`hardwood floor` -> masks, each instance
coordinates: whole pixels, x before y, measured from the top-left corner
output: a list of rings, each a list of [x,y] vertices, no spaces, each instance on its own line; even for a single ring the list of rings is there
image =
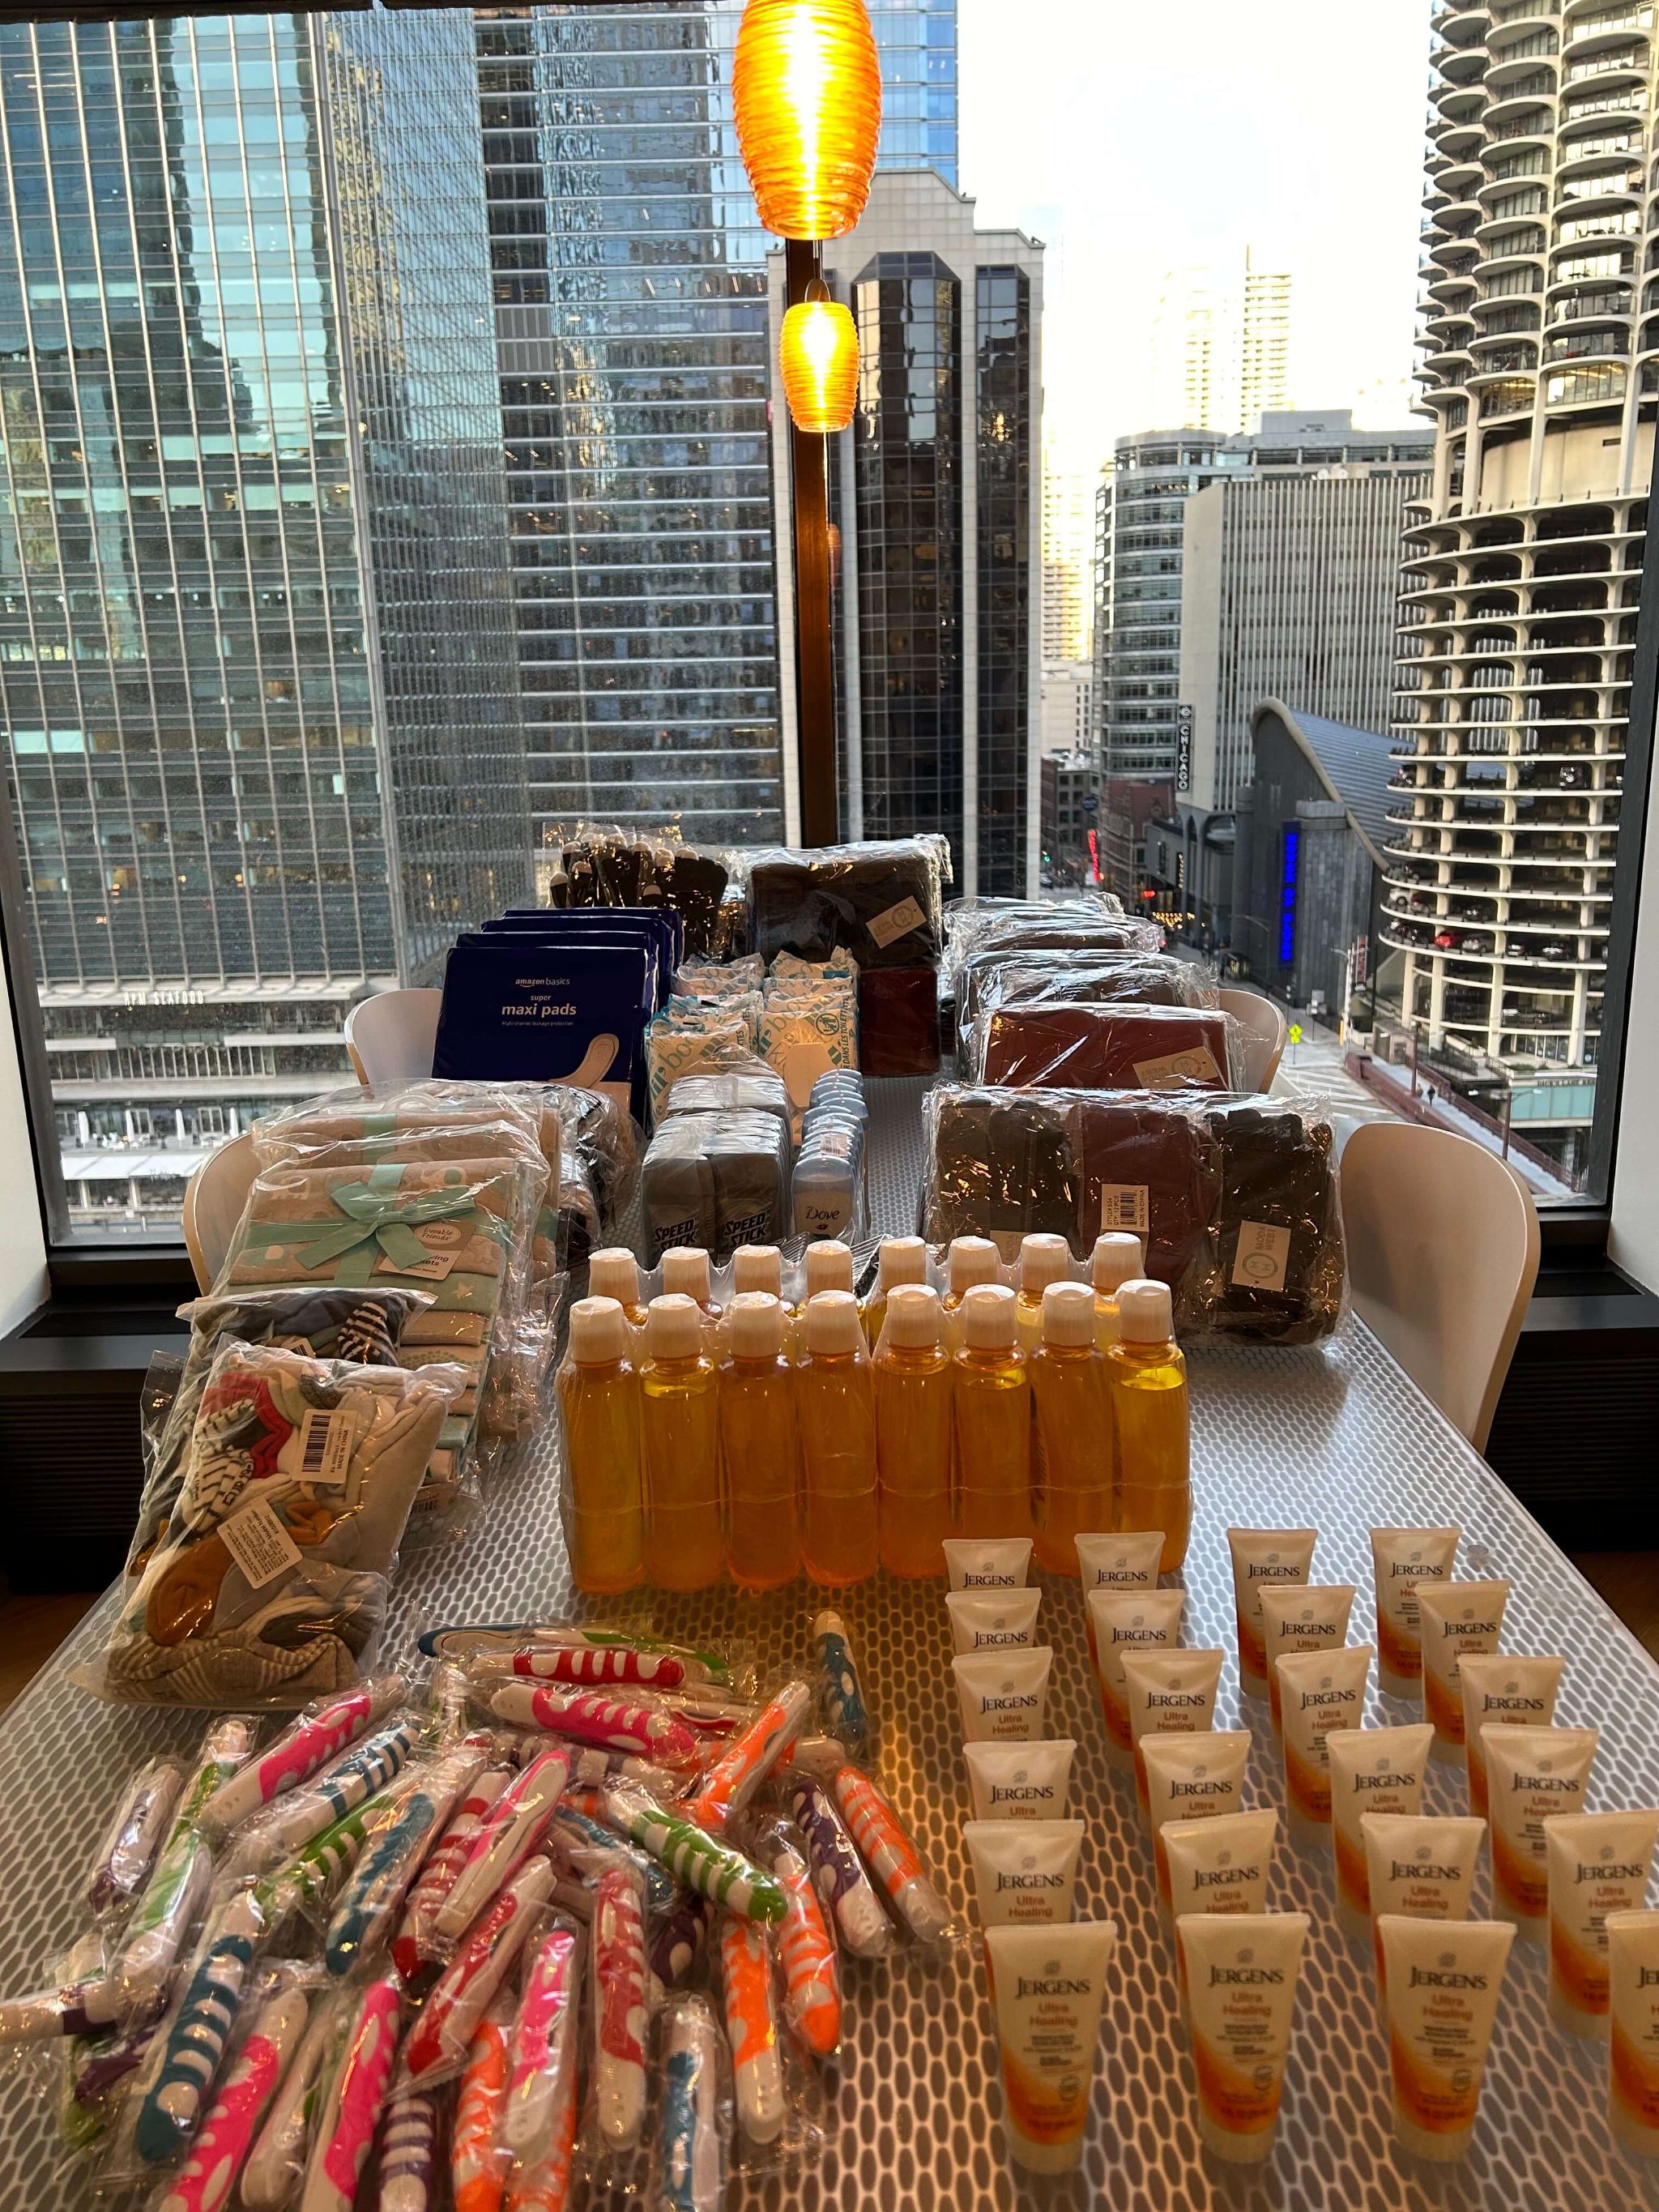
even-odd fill
[[[94,1594],[23,1597],[0,1596],[0,1711],[11,1702],[96,1600]],[[1574,1554],[1574,1562],[1655,1657],[1659,1660],[1659,1552],[1607,1552]]]

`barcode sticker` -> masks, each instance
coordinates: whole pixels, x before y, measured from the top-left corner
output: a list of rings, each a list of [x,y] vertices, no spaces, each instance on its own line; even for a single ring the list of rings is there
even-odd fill
[[[300,1561],[301,1553],[271,1506],[264,1498],[256,1498],[221,1525],[218,1530],[233,1560],[252,1589],[259,1589]]]
[[[1291,1234],[1290,1229],[1247,1221],[1241,1224],[1231,1281],[1236,1285],[1273,1291],[1284,1289]]]
[[[1224,1088],[1221,1072],[1207,1048],[1197,1047],[1182,1052],[1133,1064],[1138,1083],[1148,1089],[1177,1087],[1186,1083]]]
[[[337,1485],[346,1481],[350,1462],[353,1425],[349,1414],[341,1408],[330,1411],[313,1409],[306,1413],[301,1448],[301,1479],[312,1484]]]
[[[869,933],[878,947],[884,949],[899,938],[924,927],[927,917],[915,897],[906,897],[872,920],[867,925]]]
[[[1149,1229],[1149,1187],[1103,1183],[1101,1191],[1100,1229],[1103,1232],[1132,1232],[1145,1236]]]
[[[425,1280],[443,1281],[457,1262],[468,1232],[459,1224],[447,1220],[416,1224],[413,1233],[431,1255],[428,1260],[400,1267],[389,1255],[378,1261],[374,1273],[393,1274]]]

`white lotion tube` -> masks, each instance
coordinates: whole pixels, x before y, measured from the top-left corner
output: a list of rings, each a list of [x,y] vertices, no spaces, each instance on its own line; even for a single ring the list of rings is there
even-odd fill
[[[1156,1734],[1191,1734],[1206,1732],[1213,1729],[1217,1696],[1224,1655],[1220,1650],[1171,1649],[1125,1652],[1121,1660],[1139,1810],[1145,1821],[1148,1808],[1145,1765],[1140,1749],[1143,1738]]]
[[[1596,1729],[1487,1727],[1483,1733],[1489,1785],[1493,1876],[1493,1915],[1514,1923],[1523,1940],[1542,1943],[1547,1934],[1548,1888],[1545,1827],[1554,1816],[1581,1812],[1599,1738]]]
[[[1355,1585],[1304,1585],[1267,1588],[1259,1594],[1263,1649],[1267,1659],[1271,1720],[1276,1731],[1282,1729],[1282,1713],[1276,1660],[1291,1653],[1340,1650],[1346,1644]]]
[[[1260,1598],[1264,1587],[1307,1582],[1318,1533],[1311,1528],[1256,1529],[1231,1527],[1226,1532],[1233,1571],[1237,1633],[1242,1688],[1245,1693],[1261,1698],[1269,1696],[1271,1679],[1264,1650]]]
[[[1201,2141],[1217,2156],[1235,2163],[1258,2163],[1272,2154],[1299,1967],[1310,1923],[1307,1914],[1291,1912],[1243,1915],[1183,1914],[1176,1919],[1200,2099],[1198,2129]]]
[[[1607,1923],[1610,2006],[1609,2120],[1613,2135],[1628,2149],[1645,2157],[1659,2158],[1659,1911],[1644,1911],[1610,1915]]]
[[[1086,1593],[1086,1610],[1093,1628],[1093,1649],[1106,1731],[1109,1763],[1123,1771],[1133,1770],[1133,1758],[1122,1662],[1125,1651],[1175,1645],[1178,1637],[1186,1595],[1184,1590],[1135,1588],[1120,1591],[1095,1587]]]
[[[1552,1726],[1565,1660],[1559,1656],[1516,1656],[1500,1653],[1466,1654],[1459,1666],[1468,1784],[1469,1812],[1484,1819],[1488,1813],[1488,1782],[1480,1731],[1488,1725]]]
[[[973,1869],[982,1928],[1069,1923],[1073,1917],[1079,1857],[1085,1829],[1082,1820],[970,1820],[963,1826],[963,1842]]]
[[[1042,1599],[1040,1589],[1024,1589],[1010,1592],[951,1591],[945,1601],[951,1624],[955,1653],[963,1654],[982,1650],[1028,1647],[1034,1644],[1036,1617]]]
[[[1107,1534],[1079,1534],[1073,1538],[1079,1560],[1081,1589],[1085,1601],[1085,1626],[1091,1661],[1096,1661],[1095,1625],[1087,1601],[1091,1590],[1152,1589],[1158,1584],[1164,1534],[1160,1530]]]
[[[1421,1699],[1423,1675],[1418,1588],[1423,1583],[1450,1579],[1462,1532],[1457,1527],[1409,1528],[1378,1528],[1370,1532],[1374,1568],[1379,1686],[1386,1695],[1418,1701]]]
[[[1033,1545],[1031,1538],[1001,1539],[946,1539],[942,1544],[951,1591],[969,1589],[1009,1590],[1025,1588]]]
[[[1637,1911],[1644,1905],[1659,1831],[1659,1810],[1556,1815],[1545,1823],[1550,1928],[1549,2006],[1552,2017],[1568,2032],[1589,2039],[1607,2040],[1610,2030],[1607,1927],[1612,1916]]]
[[[1041,1647],[957,1656],[952,1661],[966,1741],[1029,1741],[1041,1735],[1047,1686],[1053,1661],[1052,1647]]]
[[[1395,2133],[1406,2148],[1425,2160],[1450,2162],[1464,2155],[1472,2137],[1492,2026],[1515,1930],[1501,1921],[1425,1921],[1388,1913],[1378,1919],[1378,1936],[1386,1965],[1386,2006],[1392,2067]]]
[[[1416,1815],[1419,1813],[1432,1735],[1431,1725],[1425,1723],[1394,1727],[1335,1730],[1326,1737],[1332,1805],[1339,1922],[1352,1933],[1365,1935],[1370,1929],[1370,1882],[1361,1820],[1364,1814]]]
[[[1254,1914],[1266,1911],[1267,1883],[1279,1826],[1277,1814],[1269,1809],[1169,1821],[1158,1831],[1168,1876],[1169,1899],[1159,1898],[1167,1917],[1190,1914]]]
[[[1070,1772],[1077,1744],[1073,1739],[1014,1743],[970,1741],[964,1745],[963,1758],[968,1769],[974,1818],[983,1820],[1008,1819],[1042,1822],[1066,1816]]]
[[[1458,1920],[1471,1917],[1474,1881],[1486,1824],[1462,1816],[1364,1814],[1361,1818],[1373,1927],[1382,1915],[1437,1920]],[[1386,1969],[1379,1934],[1374,1941],[1379,1978],[1385,1978]]]
[[[1456,1582],[1449,1580],[1418,1585],[1425,1714],[1436,1728],[1433,1756],[1449,1764],[1462,1764],[1465,1753],[1460,1662],[1468,1653],[1492,1653],[1497,1650],[1511,1584],[1503,1580]]]
[[[1373,1646],[1346,1646],[1340,1650],[1285,1654],[1275,1662],[1279,1677],[1288,1826],[1293,1840],[1332,1846],[1331,1785],[1326,1739],[1331,1732],[1362,1724]]]
[[[1030,2172],[1066,2173],[1079,2165],[1099,2042],[1106,1973],[1118,1936],[1117,1923],[1106,1919],[1045,1927],[994,1927],[986,1930],[985,1942],[1001,2052],[1005,2130],[1012,2161]]]
[[[1243,1729],[1143,1737],[1141,1747],[1147,1782],[1149,1820],[1152,1835],[1158,1896],[1167,1905],[1170,1897],[1170,1875],[1162,1842],[1162,1828],[1170,1820],[1208,1820],[1237,1812],[1252,1744],[1251,1733]]]

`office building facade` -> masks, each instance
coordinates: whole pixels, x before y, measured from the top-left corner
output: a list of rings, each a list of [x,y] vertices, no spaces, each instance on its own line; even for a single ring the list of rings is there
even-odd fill
[[[774,564],[766,251],[736,145],[730,76],[741,0],[477,9],[477,76],[489,185],[514,578],[532,804],[544,839],[584,818],[679,825],[688,837],[720,843],[770,842],[796,832],[793,766],[781,747],[780,643]],[[871,9],[884,74],[883,167],[933,167],[954,182],[957,155],[956,6],[879,1]]]
[[[1659,213],[1644,173],[1656,118],[1653,26],[1646,8],[1538,3],[1438,15],[1429,135],[1423,289],[1424,398],[1437,423],[1432,483],[1412,519],[1402,579],[1397,793],[1389,837],[1382,935],[1404,957],[1400,1011],[1408,1030],[1454,1077],[1504,1079],[1513,1118],[1571,1175],[1581,1165],[1593,1101],[1636,617],[1659,383],[1659,330],[1638,288],[1659,254]]]
[[[823,249],[826,283],[854,313],[860,343],[859,396],[853,426],[830,444],[831,518],[839,532],[836,646],[843,829],[851,837],[941,831],[951,842],[957,892],[1019,893],[1036,882],[1038,841],[1036,720],[1040,696],[1042,249],[1018,232],[976,230],[973,205],[938,176],[878,173],[860,225]],[[792,594],[787,428],[781,408],[774,428],[780,591],[787,611]],[[771,261],[774,339],[782,317],[782,256]],[[793,702],[785,696],[785,745],[793,745]]]
[[[14,824],[72,1212],[121,1226],[166,1219],[195,1160],[255,1112],[346,1069],[339,1025],[349,1001],[376,985],[432,979],[455,929],[525,893],[532,877],[506,544],[481,152],[471,105],[471,26],[453,13],[216,17],[0,28],[0,120],[8,204],[0,228],[0,392],[8,514],[0,530],[0,667]]]
[[[1375,433],[1356,430],[1347,411],[1267,413],[1256,433],[1223,437],[1191,428],[1144,433],[1118,441],[1111,465],[1102,476],[1097,500],[1095,651],[1095,710],[1103,774],[1176,781],[1189,790],[1193,702],[1182,688],[1183,532],[1187,502],[1208,485],[1259,476],[1265,480],[1316,476],[1336,467],[1386,476],[1426,469],[1433,438],[1423,428]]]
[[[1221,435],[1256,429],[1264,413],[1291,408],[1290,343],[1291,279],[1289,272],[1258,268],[1253,251],[1247,249],[1242,270],[1227,273],[1212,267],[1184,267],[1165,272],[1152,314],[1148,338],[1149,412],[1152,419],[1174,422]]]
[[[1042,473],[1042,649],[1045,665],[1089,659],[1091,652],[1093,601],[1092,574],[1093,551],[1092,483],[1090,477],[1064,466],[1055,453],[1045,448]]]

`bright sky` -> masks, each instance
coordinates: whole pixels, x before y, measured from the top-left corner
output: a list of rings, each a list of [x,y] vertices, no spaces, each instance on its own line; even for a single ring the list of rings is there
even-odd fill
[[[1165,270],[1211,264],[1225,277],[1241,269],[1247,245],[1257,266],[1291,271],[1291,403],[1304,408],[1351,406],[1363,427],[1393,427],[1415,419],[1408,414],[1428,75],[1429,0],[959,0],[962,189],[976,198],[981,227],[1013,224],[1045,240],[1044,416],[1062,467],[1093,471],[1115,436],[1148,427],[1147,333]]]

